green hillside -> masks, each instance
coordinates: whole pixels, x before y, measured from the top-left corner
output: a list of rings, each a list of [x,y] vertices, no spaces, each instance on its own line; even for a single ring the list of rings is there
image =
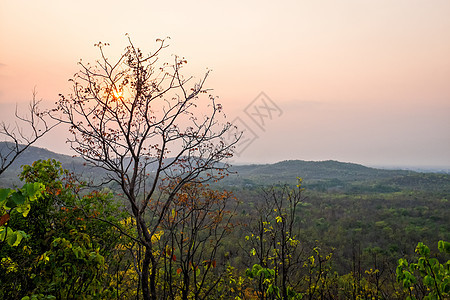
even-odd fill
[[[358,164],[333,161],[309,161],[293,160],[270,164],[232,166],[230,176],[209,186],[220,191],[204,195],[217,195],[229,202],[220,208],[224,214],[232,214],[233,222],[224,227],[227,233],[215,249],[217,253],[211,265],[216,264],[231,277],[248,278],[240,283],[247,288],[252,287],[248,270],[257,264],[256,247],[267,247],[265,261],[274,261],[270,249],[287,241],[298,261],[288,259],[288,263],[296,264],[297,273],[290,275],[297,282],[308,283],[312,275],[329,282],[322,289],[328,288],[333,295],[345,295],[339,298],[330,297],[325,299],[350,299],[355,286],[367,286],[367,290],[358,293],[382,292],[387,296],[370,299],[404,299],[394,274],[400,257],[413,258],[415,246],[419,241],[431,246],[435,254],[437,242],[450,240],[450,225],[448,218],[450,191],[450,174],[445,174],[371,168]],[[34,206],[35,213],[25,219],[20,219],[23,224],[36,225],[34,237],[41,245],[46,243],[39,240],[53,232],[63,235],[73,234],[72,221],[79,228],[88,228],[92,237],[105,237],[110,240],[101,241],[107,251],[129,235],[120,236],[117,230],[96,219],[100,212],[123,224],[130,219],[117,186],[108,184],[99,187],[114,193],[104,195],[98,191],[93,191],[85,197],[68,197],[65,201],[76,199],[83,201],[74,206],[70,201],[63,208],[58,201],[58,210],[41,213],[42,206]],[[40,159],[55,159],[61,161],[64,167],[85,177],[101,179],[102,170],[88,168],[81,159],[59,154],[37,147],[30,147],[0,178],[0,187],[22,186],[18,178],[22,165],[29,165]],[[132,266],[126,261],[129,251],[124,251],[107,258],[110,265],[119,262],[118,268]],[[292,239],[274,239],[289,231],[282,229],[283,224],[292,224]],[[298,192],[298,202],[295,209],[290,210],[285,201]],[[56,219],[43,226],[38,222],[25,223],[29,220],[50,216]],[[323,264],[327,272],[318,271],[311,263],[311,256]],[[177,263],[181,253],[178,249],[176,255],[162,255],[162,259],[169,258],[171,264]],[[300,194],[295,186],[297,177],[302,177],[305,191]],[[171,210],[170,218],[176,218],[182,207],[174,206]],[[201,190],[188,190],[181,195],[193,197]],[[170,234],[159,234],[157,238],[166,243]],[[9,255],[15,254],[14,250],[4,247],[3,251]],[[168,244],[160,244],[159,253],[166,251]],[[136,277],[129,277],[123,282],[136,283]],[[204,227],[206,233],[212,224],[221,224],[215,221]],[[205,270],[209,261],[203,260],[201,269]],[[216,216],[211,209],[208,214],[198,214],[204,216]],[[16,260],[27,266],[23,256]],[[230,280],[224,281],[224,286],[229,290]],[[58,230],[49,230],[53,226],[60,226]],[[73,262],[81,262],[75,254]],[[55,199],[60,201],[58,189]],[[237,198],[237,202],[232,201],[231,195]],[[78,209],[78,204],[84,205],[82,210]],[[32,245],[34,239],[25,241]],[[89,267],[83,262],[79,267]],[[12,228],[21,224],[11,223]],[[331,291],[336,286],[340,291]],[[110,278],[103,273],[103,279]],[[171,230],[167,227],[162,232]],[[32,230],[27,227],[25,232]]]
[[[0,187],[12,187],[16,185],[20,185],[20,181],[18,177],[22,169],[21,166],[26,165],[30,165],[37,160],[41,160],[54,159],[62,163],[63,167],[73,172],[87,176],[93,176],[93,171],[87,168],[84,162],[81,158],[78,158],[67,155],[59,154],[43,148],[31,146],[21,154],[17,158],[13,163],[0,177]],[[4,154],[8,150],[6,142],[0,142],[0,153]]]
[[[421,190],[434,190],[438,189],[444,192],[450,192],[450,175],[446,174],[430,173],[421,173],[412,171],[400,170],[389,170],[372,168],[357,164],[334,161],[313,161],[291,160],[273,164],[232,166],[233,173],[219,184],[230,187],[257,187],[280,183],[295,184],[297,176],[303,178],[306,189],[323,191],[364,192],[392,192],[404,189]]]
[[[229,188],[254,188],[276,184],[295,184],[297,176],[303,178],[305,187],[310,190],[325,192],[331,192],[364,193],[368,192],[387,193],[403,190],[438,190],[444,193],[450,193],[450,174],[424,173],[402,170],[391,170],[372,168],[357,164],[340,162],[331,160],[321,161],[288,160],[272,164],[235,165],[230,168],[231,174],[214,186]],[[0,178],[0,186],[11,186],[20,184],[17,176],[20,172],[22,165],[30,165],[37,160],[55,159],[61,162],[63,167],[78,174],[91,177],[98,177],[103,175],[102,170],[87,168],[82,159],[60,154],[38,147],[29,147]],[[0,151],[5,148],[5,143],[0,143]]]

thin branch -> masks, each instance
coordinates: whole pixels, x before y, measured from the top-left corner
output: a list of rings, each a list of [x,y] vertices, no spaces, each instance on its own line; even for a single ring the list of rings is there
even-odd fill
[[[3,136],[4,140],[1,144],[0,153],[0,175],[8,168],[12,165],[15,160],[25,151],[39,139],[62,122],[58,121],[50,125],[48,122],[49,116],[49,111],[40,112],[40,104],[42,100],[36,100],[37,92],[35,88],[32,93],[32,100],[30,101],[28,110],[29,114],[28,116],[22,116],[19,114],[17,106],[15,112],[16,121],[14,127],[4,122],[0,122],[0,136]],[[28,134],[24,133],[25,131],[29,132]]]

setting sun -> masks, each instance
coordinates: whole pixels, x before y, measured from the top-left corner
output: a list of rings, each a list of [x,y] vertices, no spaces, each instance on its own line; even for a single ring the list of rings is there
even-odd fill
[[[123,99],[123,90],[121,90],[113,89],[113,93],[114,99]]]
[[[143,1],[53,1],[0,1],[0,299],[194,299],[198,300],[269,299],[450,299],[450,83],[450,0],[366,1],[349,0]]]

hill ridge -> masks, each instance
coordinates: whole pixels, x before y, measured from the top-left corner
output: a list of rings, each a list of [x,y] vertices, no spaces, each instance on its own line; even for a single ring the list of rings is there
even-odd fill
[[[295,184],[298,176],[303,178],[305,187],[309,189],[315,189],[325,191],[335,190],[356,191],[364,187],[365,189],[369,187],[375,191],[395,191],[398,187],[412,189],[441,189],[445,192],[450,192],[450,174],[422,173],[409,170],[398,170],[376,168],[350,162],[342,162],[335,160],[310,161],[302,160],[284,160],[275,163],[261,164],[234,165],[230,167],[231,175],[214,185],[221,188],[248,187],[253,187],[284,183]],[[29,165],[39,159],[55,159],[61,162],[64,168],[79,174],[98,177],[103,170],[96,170],[85,166],[84,160],[78,157],[57,153],[41,147],[31,146],[24,152],[0,178],[0,186],[9,187],[21,184],[18,178],[22,165]],[[0,151],[4,150],[5,142],[0,142]]]

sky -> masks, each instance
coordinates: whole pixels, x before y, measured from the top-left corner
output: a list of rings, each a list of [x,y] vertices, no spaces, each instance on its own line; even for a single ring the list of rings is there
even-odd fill
[[[167,58],[172,54],[187,57],[187,73],[200,79],[207,70],[213,70],[206,84],[217,95],[229,119],[243,129],[245,138],[236,150],[235,163],[269,163],[292,159],[315,160],[336,160],[373,166],[416,167],[450,167],[450,0],[387,0],[247,1],[139,1],[135,0],[121,1],[0,0],[0,119],[12,123],[15,106],[24,111],[35,87],[44,107],[51,107],[60,93],[67,94],[71,90],[70,78],[79,68],[78,61],[94,62],[99,56],[94,44],[100,41],[109,43],[108,54],[113,58],[119,56],[127,45],[126,32],[136,45],[148,53],[155,49],[157,38],[170,37]],[[65,142],[68,129],[61,127],[39,141],[36,145],[57,152],[71,154],[69,147]]]

